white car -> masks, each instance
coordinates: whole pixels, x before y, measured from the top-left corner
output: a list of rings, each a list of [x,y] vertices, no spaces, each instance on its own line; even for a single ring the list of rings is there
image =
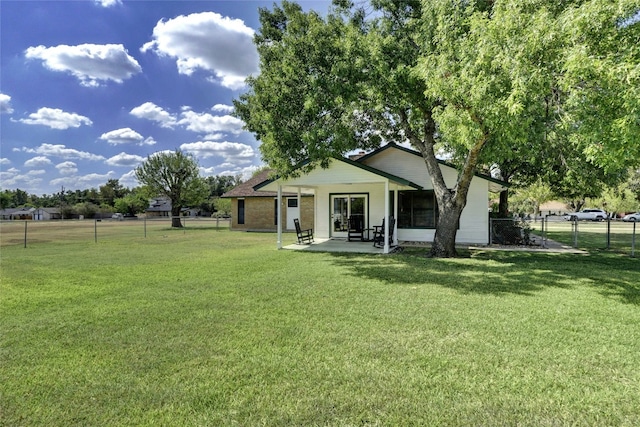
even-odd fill
[[[584,220],[601,221],[607,218],[608,214],[604,211],[599,209],[584,209],[584,210],[567,214],[564,217],[567,221]]]
[[[635,212],[637,213],[633,213],[625,215],[622,219],[623,221],[627,221],[631,222],[640,221],[640,212]]]

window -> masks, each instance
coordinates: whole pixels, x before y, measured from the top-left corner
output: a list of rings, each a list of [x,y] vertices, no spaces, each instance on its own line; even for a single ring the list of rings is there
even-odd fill
[[[433,191],[400,191],[398,194],[398,228],[424,228],[431,229],[436,227],[438,212],[435,196]]]
[[[238,224],[244,224],[245,222],[245,200],[243,199],[238,199]]]
[[[278,221],[278,198],[274,199],[274,225],[276,225],[277,227]]]
[[[296,198],[288,198],[287,201],[287,206],[290,208],[297,208],[298,206],[298,199]]]

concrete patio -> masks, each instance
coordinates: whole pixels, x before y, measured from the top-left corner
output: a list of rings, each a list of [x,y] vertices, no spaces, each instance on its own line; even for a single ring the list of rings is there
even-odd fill
[[[383,249],[374,247],[372,242],[348,241],[345,239],[316,239],[312,244],[300,244],[296,243],[285,246],[283,246],[283,249],[317,252],[331,252],[352,253],[383,254]]]
[[[314,252],[358,253],[369,254],[383,254],[383,249],[374,247],[372,242],[348,241],[345,239],[316,239],[312,244],[300,244],[296,243],[283,246],[283,249],[290,250],[296,250]],[[466,249],[474,251],[508,251],[531,252],[585,254],[589,252],[567,246],[551,240],[546,240],[543,248],[542,243],[537,237],[538,241],[534,241],[534,245],[528,246],[511,246],[489,245],[460,245],[460,249]],[[407,248],[412,248],[419,247],[427,249],[430,243],[411,242],[399,242],[399,246]]]

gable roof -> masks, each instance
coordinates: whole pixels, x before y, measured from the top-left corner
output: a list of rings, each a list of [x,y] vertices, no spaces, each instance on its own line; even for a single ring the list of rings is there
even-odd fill
[[[350,166],[369,173],[384,179],[387,179],[401,185],[418,189],[422,189],[421,186],[404,178],[397,176],[356,161],[345,158],[335,157],[331,160],[344,163]],[[257,191],[280,179],[280,176],[275,177],[259,183],[252,188]],[[308,162],[303,162],[301,166],[308,164]],[[291,180],[295,181],[295,178]]]
[[[270,169],[265,169],[246,181],[238,185],[232,189],[222,194],[220,198],[233,198],[256,197],[277,197],[277,192],[271,191],[257,191],[253,188],[264,182],[269,181],[269,177],[274,171]],[[284,193],[285,196],[293,196],[293,193]]]
[[[391,142],[371,152],[357,158],[356,162],[362,162],[389,149],[393,148],[416,156],[422,158],[422,154],[417,151],[397,144],[393,142]],[[474,176],[488,181],[501,187],[510,187],[511,184],[496,178],[478,172],[474,172]],[[436,159],[439,164],[454,169],[458,169],[454,165],[445,161],[440,159]],[[495,187],[490,191],[499,191],[499,189]]]

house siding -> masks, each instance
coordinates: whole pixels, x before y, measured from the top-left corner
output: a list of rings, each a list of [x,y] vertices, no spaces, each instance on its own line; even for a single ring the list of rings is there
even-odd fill
[[[243,199],[245,204],[244,224],[238,224],[238,198],[231,198],[232,210],[231,229],[239,231],[277,231],[277,226],[275,223],[275,198],[269,197],[247,197]],[[314,197],[301,197],[300,216],[300,220],[305,228],[312,228],[314,215]],[[281,205],[282,219],[283,228],[287,223],[287,213],[286,202],[287,198],[283,197]]]
[[[488,244],[488,236],[489,206],[488,197],[488,181],[474,176],[469,189],[467,203],[461,215],[460,226],[456,238],[457,243]],[[429,190],[433,188],[426,166],[422,157],[400,150],[385,150],[363,161],[367,165],[383,171],[397,175],[421,185],[424,189]],[[398,229],[398,239],[408,241],[429,242],[433,241],[435,234],[435,229]],[[457,176],[457,171],[449,166],[440,165],[446,185],[450,188],[456,184]]]

